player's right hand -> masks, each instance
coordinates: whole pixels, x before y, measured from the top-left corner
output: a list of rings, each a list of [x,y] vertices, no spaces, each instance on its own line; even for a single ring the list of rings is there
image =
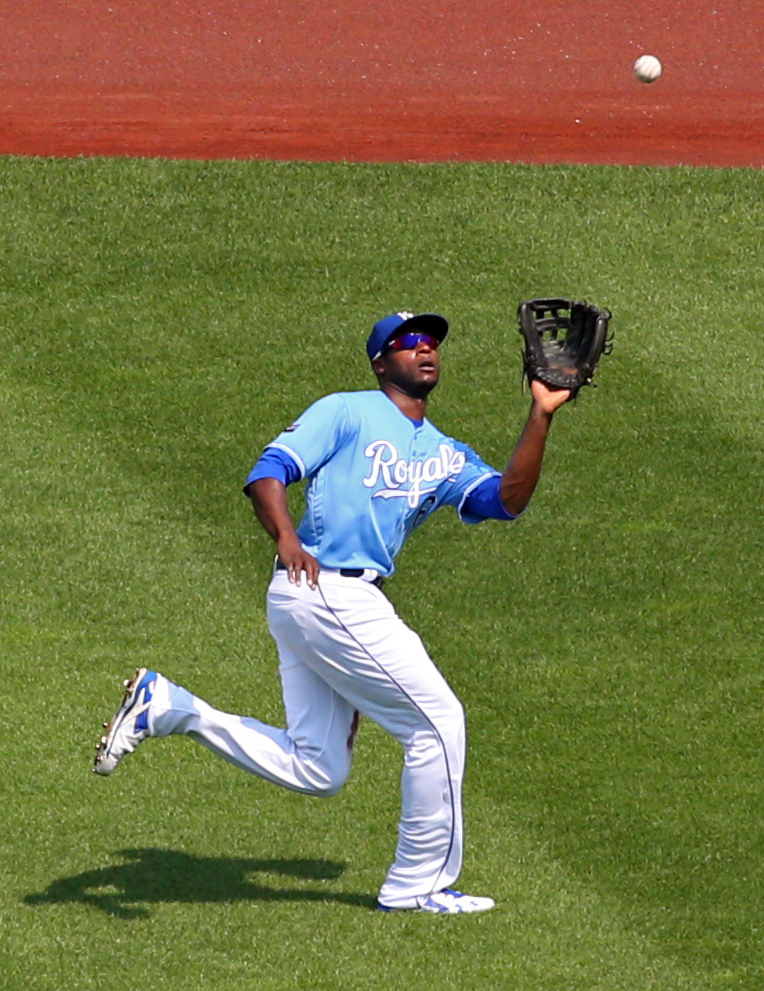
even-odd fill
[[[318,561],[314,557],[304,550],[297,539],[290,536],[280,539],[277,544],[278,557],[286,568],[288,580],[297,586],[301,586],[301,577],[304,570],[308,586],[315,591],[317,587],[320,568]]]

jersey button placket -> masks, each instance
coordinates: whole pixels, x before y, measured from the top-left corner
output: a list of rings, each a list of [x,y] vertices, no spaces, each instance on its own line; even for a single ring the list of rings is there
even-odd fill
[[[423,430],[421,426],[415,428],[411,440],[409,448],[409,464],[413,466],[414,464],[423,462],[428,455],[426,441],[423,437]],[[405,517],[408,518],[409,514],[418,513],[419,509],[419,505],[412,507],[407,498],[405,501]],[[421,495],[417,503],[421,503],[422,499]],[[413,483],[409,483],[410,489]]]

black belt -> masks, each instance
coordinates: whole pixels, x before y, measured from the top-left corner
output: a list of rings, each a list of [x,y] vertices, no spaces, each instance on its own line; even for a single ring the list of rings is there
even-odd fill
[[[332,573],[339,573],[342,577],[357,578],[362,578],[366,569],[354,568],[344,568],[340,569],[325,569]],[[384,577],[379,575],[368,583],[373,585],[381,589],[384,584]],[[287,570],[286,565],[279,559],[277,559],[275,567],[276,571]]]

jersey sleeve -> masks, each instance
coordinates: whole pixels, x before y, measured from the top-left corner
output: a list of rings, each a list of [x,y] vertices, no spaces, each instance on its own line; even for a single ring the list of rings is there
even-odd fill
[[[323,397],[313,404],[292,424],[283,431],[266,447],[266,451],[275,450],[283,452],[291,458],[299,470],[299,478],[311,477],[339,448],[353,429],[347,404],[340,393]]]

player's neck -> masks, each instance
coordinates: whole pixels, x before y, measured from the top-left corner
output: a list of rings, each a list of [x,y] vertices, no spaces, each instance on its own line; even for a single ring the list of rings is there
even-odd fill
[[[420,421],[425,418],[427,398],[412,396],[402,391],[399,387],[392,383],[386,382],[381,384],[381,389],[388,397],[401,411],[406,416],[411,419]]]

